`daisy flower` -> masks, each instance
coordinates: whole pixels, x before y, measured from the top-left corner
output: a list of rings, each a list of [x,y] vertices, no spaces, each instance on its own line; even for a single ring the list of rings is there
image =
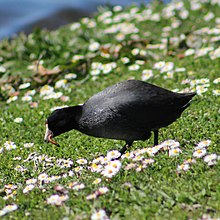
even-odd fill
[[[62,79],[58,81],[55,83],[55,88],[66,88],[67,84],[67,80],[66,79]]]
[[[40,96],[44,96],[49,95],[54,91],[54,88],[48,85],[43,85],[45,86],[41,87],[40,92]]]
[[[212,82],[215,84],[216,84],[220,83],[220,77],[218,78],[217,78]]]
[[[153,67],[155,69],[159,69],[159,70],[163,68],[165,65],[166,64],[165,61],[159,61],[161,62],[156,62]]]
[[[101,178],[99,178],[95,179],[92,183],[93,184],[98,184],[102,181]]]
[[[113,160],[115,161],[110,161],[107,166],[113,167],[116,171],[117,173],[119,171],[122,165],[120,161],[118,160]]]
[[[91,220],[109,220],[109,219],[105,211],[106,210],[101,210],[94,212],[91,217]]]
[[[147,154],[150,156],[154,156],[158,151],[158,149],[153,147],[151,148],[147,148]]]
[[[36,187],[32,184],[29,184],[31,185],[27,185],[23,190],[23,193],[27,193]]]
[[[99,49],[100,45],[98,42],[92,42],[89,46],[89,50],[92,51],[97,51]]]
[[[140,155],[135,156],[132,160],[135,161],[142,161],[144,158],[144,156]]]
[[[172,62],[166,62],[168,63],[164,63],[166,64],[162,67],[160,72],[162,73],[171,71],[171,69],[172,71],[174,67],[174,63]]]
[[[68,80],[76,79],[77,78],[77,74],[73,73],[68,73],[70,74],[67,74],[63,77]]]
[[[19,117],[18,117],[14,119],[14,122],[17,123],[21,123],[23,120],[23,118]]]
[[[22,97],[22,101],[26,102],[27,100],[27,102],[32,101],[32,96],[26,95]]]
[[[16,144],[14,142],[10,141],[6,141],[4,144],[5,149],[8,150],[12,150],[17,148]]]
[[[129,170],[135,168],[136,168],[137,165],[134,163],[130,163],[126,165],[125,170]]]
[[[26,183],[27,185],[34,184],[37,182],[37,179],[33,178],[31,179],[26,180]]]
[[[110,160],[119,158],[121,155],[121,153],[117,150],[113,150],[107,153],[107,158],[110,162]]]
[[[99,156],[98,158],[93,159],[92,163],[98,164],[96,163],[101,163],[101,161],[102,161],[104,157],[103,156]]]
[[[218,155],[214,153],[212,154],[207,155],[203,158],[204,162],[208,163],[216,160],[218,156],[216,156]]]
[[[121,60],[123,64],[126,64],[130,62],[130,59],[127,57],[122,57]]]
[[[89,194],[88,196],[86,196],[87,201],[88,200],[96,199],[97,198],[97,194],[95,193],[91,193],[93,194]]]
[[[77,184],[72,187],[71,189],[79,191],[80,190],[84,189],[85,187],[85,186],[82,182],[81,184]]]
[[[144,71],[143,69],[142,76],[142,80],[145,81],[152,77],[153,77],[153,71],[149,69],[145,69]]]
[[[92,163],[92,165],[88,168],[93,172],[98,172],[98,173],[102,171],[103,169],[102,165],[97,165],[96,163]]]
[[[99,195],[102,195],[107,193],[109,190],[107,187],[101,187],[95,192]]]
[[[19,89],[25,89],[29,87],[30,87],[31,84],[29,82],[27,83],[21,84],[19,87]]]
[[[185,52],[185,56],[190,56],[194,54],[195,54],[195,49],[189,48],[191,49],[186,50]]]
[[[13,96],[9,98],[6,102],[6,103],[10,103],[17,100],[18,98],[18,96]]]
[[[152,164],[155,162],[154,159],[150,158],[145,158],[147,159],[142,160],[142,164],[147,164],[145,165]]]
[[[123,159],[125,158],[130,159],[134,157],[134,156],[133,152],[127,152],[120,157]]]
[[[172,157],[177,156],[181,153],[182,153],[181,149],[179,148],[173,148],[175,149],[170,149],[169,152],[169,157]]]
[[[128,68],[130,71],[134,71],[140,69],[140,66],[137,64],[133,64],[128,67]]]
[[[13,205],[8,205],[3,208],[2,211],[8,213],[14,211],[18,209],[18,206],[15,204],[11,204]]]
[[[200,141],[194,149],[196,150],[201,149],[208,147],[211,143],[211,140],[203,140],[205,141]]]
[[[39,181],[43,181],[47,180],[48,176],[46,173],[43,173],[39,175],[38,178]]]
[[[85,159],[81,158],[82,159],[78,159],[76,162],[79,164],[83,165],[88,163],[89,162]]]
[[[201,158],[206,155],[207,152],[205,148],[203,148],[201,149],[196,150],[193,152],[193,156],[197,158]]]
[[[24,146],[26,148],[30,148],[34,146],[34,143],[25,143]]]
[[[196,160],[191,158],[190,158],[186,160],[185,159],[184,164],[192,164],[196,163]]]
[[[52,195],[48,198],[47,199],[47,204],[55,205],[59,206],[62,205],[62,201],[63,202],[60,197],[60,196],[56,194],[57,195]]]
[[[78,173],[82,171],[83,169],[83,167],[81,166],[77,166],[79,167],[74,168],[74,171]]]
[[[215,96],[219,96],[220,94],[220,90],[212,90],[212,91]]]
[[[186,171],[190,169],[190,165],[188,164],[182,164],[177,166],[177,171]]]
[[[106,177],[108,178],[112,178],[114,176],[119,172],[111,166],[106,166],[104,170],[103,170],[101,174]]]

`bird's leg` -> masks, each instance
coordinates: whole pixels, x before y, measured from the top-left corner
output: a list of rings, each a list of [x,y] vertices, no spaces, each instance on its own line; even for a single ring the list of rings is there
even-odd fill
[[[153,131],[154,133],[154,146],[157,145],[158,145],[158,130]]]
[[[128,148],[132,145],[132,142],[126,142],[126,143],[123,147],[119,152],[121,153],[122,156]]]

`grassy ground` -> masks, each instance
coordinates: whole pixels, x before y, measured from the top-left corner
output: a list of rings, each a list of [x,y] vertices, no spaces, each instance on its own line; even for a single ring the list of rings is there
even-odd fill
[[[37,30],[28,36],[21,35],[14,39],[0,41],[0,104],[1,108],[0,129],[1,136],[0,145],[0,215],[4,219],[146,219],[200,219],[220,217],[219,125],[220,29],[220,6],[209,0],[202,3],[198,1],[186,1],[164,5],[155,3],[149,6],[134,6],[124,9],[119,7],[99,9],[99,13],[92,19],[85,18],[79,22],[52,32]],[[129,78],[142,79],[173,91],[197,91],[198,95],[194,98],[192,103],[179,120],[168,127],[160,130],[159,138],[160,142],[172,139],[176,141],[176,151],[172,152],[172,141],[160,146],[160,150],[151,155],[145,151],[152,149],[153,137],[144,142],[135,142],[130,151],[135,157],[121,159],[122,166],[112,178],[105,177],[101,172],[91,172],[92,160],[101,155],[106,155],[109,151],[120,148],[124,143],[120,141],[93,138],[72,130],[56,138],[62,147],[53,146],[43,142],[45,120],[51,112],[51,108],[64,105],[75,105],[83,102],[92,95],[110,85]],[[151,163],[145,165],[146,158],[152,158]]]

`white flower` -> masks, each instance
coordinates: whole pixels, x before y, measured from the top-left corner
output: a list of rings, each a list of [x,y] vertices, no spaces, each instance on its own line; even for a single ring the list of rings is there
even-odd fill
[[[139,54],[140,50],[139,48],[135,48],[131,51],[132,55],[134,55],[135,56]]]
[[[69,80],[73,79],[76,79],[77,77],[77,75],[73,73],[68,73],[70,74],[66,74],[64,78]]]
[[[154,159],[150,158],[145,158],[147,159],[142,160],[142,164],[147,164],[145,165],[152,164],[155,162]]]
[[[203,140],[205,141],[200,141],[194,149],[196,150],[201,149],[202,149],[209,146],[211,144],[211,140]]]
[[[96,76],[100,74],[102,72],[98,69],[94,69],[90,71],[90,73],[92,76]]]
[[[126,64],[130,62],[130,59],[127,57],[122,57],[121,60],[123,64]]]
[[[3,153],[4,149],[3,147],[1,148],[0,149],[0,153]]]
[[[25,89],[29,87],[30,87],[31,84],[29,82],[27,83],[21,84],[19,87],[19,89]]]
[[[164,63],[166,64],[162,67],[160,72],[162,73],[171,71],[171,69],[172,71],[174,67],[174,63],[172,62],[166,62],[168,63]]]
[[[177,156],[181,153],[182,153],[181,149],[179,148],[173,148],[175,149],[170,149],[169,151],[169,155],[170,157]]]
[[[150,69],[145,69],[144,71],[143,69],[142,76],[142,80],[145,81],[152,77],[153,77],[153,71]]]
[[[19,123],[21,123],[23,120],[23,118],[17,117],[19,118],[15,118],[14,121],[14,122]]]
[[[189,170],[190,166],[189,164],[182,164],[177,166],[177,171],[185,171]]]
[[[149,156],[154,156],[158,151],[158,149],[154,147],[150,148],[146,148],[148,149],[146,150]]]
[[[101,178],[99,178],[95,179],[92,183],[93,184],[98,184],[102,181]]]
[[[204,162],[208,163],[217,159],[218,155],[217,157],[217,154],[213,153],[213,154],[206,155],[204,158]]]
[[[210,12],[208,13],[204,16],[204,20],[207,21],[209,21],[215,17],[214,13]]]
[[[43,173],[38,176],[38,180],[43,181],[45,181],[48,177],[49,176],[45,173]]]
[[[161,69],[165,66],[165,62],[164,61],[160,61],[160,62],[155,63],[153,68],[156,69]]]
[[[220,77],[218,78],[217,78],[212,82],[215,84],[216,84],[220,83]]]
[[[11,204],[13,205],[8,205],[3,208],[2,211],[8,213],[14,211],[18,209],[18,206],[15,204]]]
[[[29,184],[31,185],[27,185],[23,190],[23,193],[27,193],[36,187],[32,184]]]
[[[96,163],[92,163],[92,165],[88,168],[93,172],[98,172],[98,173],[102,171],[103,169],[102,165],[97,165]]]
[[[220,90],[212,90],[213,94],[217,96],[219,96],[220,94]]]
[[[17,100],[18,98],[18,96],[13,96],[9,98],[6,102],[6,103],[10,103]]]
[[[108,178],[111,178],[117,174],[118,172],[116,169],[111,166],[108,165],[106,166],[104,171],[102,171],[102,175]]]
[[[107,158],[110,162],[110,160],[119,158],[121,155],[121,153],[117,150],[113,150],[107,153]]]
[[[32,101],[32,96],[26,95],[22,97],[22,101],[27,102]]]
[[[40,96],[43,96],[50,95],[52,92],[53,94],[54,88],[48,85],[44,85],[40,90]]]
[[[73,62],[83,59],[84,59],[84,56],[80,54],[77,54],[73,56],[72,61]]]
[[[4,144],[5,149],[8,150],[16,149],[16,147],[17,147],[15,143],[11,141],[6,141]]]
[[[6,68],[2,66],[0,66],[0,72],[2,73],[6,72]]]
[[[197,158],[201,158],[206,155],[207,152],[205,148],[201,148],[203,149],[199,149],[193,152],[193,156]]]
[[[96,211],[96,212],[92,214],[91,219],[92,220],[109,220],[108,216],[106,214],[105,210],[98,210],[100,211]]]
[[[47,199],[47,204],[55,205],[59,205],[57,206],[62,205],[62,201],[59,195],[53,195],[48,198]]]
[[[79,28],[81,25],[79,22],[77,22],[73,23],[70,27],[70,30],[73,31]]]
[[[24,146],[26,148],[30,148],[34,146],[34,143],[25,143]]]
[[[34,184],[37,182],[37,179],[33,178],[34,179],[30,179],[26,180],[26,183],[27,185]]]
[[[89,46],[89,50],[92,51],[97,51],[99,49],[100,45],[98,42],[92,42]]]
[[[79,164],[84,165],[82,164],[87,164],[88,161],[86,159],[80,158],[82,159],[78,159],[76,162]]]
[[[195,54],[195,49],[189,48],[191,49],[187,49],[185,52],[185,56],[190,56],[194,54]]]
[[[137,64],[133,64],[128,67],[128,68],[130,71],[134,71],[140,69],[140,66]]]
[[[66,88],[67,82],[67,80],[66,79],[62,79],[58,81],[55,83],[55,88]]]

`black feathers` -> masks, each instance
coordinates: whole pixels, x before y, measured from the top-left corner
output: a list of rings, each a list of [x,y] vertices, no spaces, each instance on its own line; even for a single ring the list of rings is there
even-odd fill
[[[191,100],[195,93],[175,93],[170,91],[145,82],[134,80],[128,80],[116,84],[96,94],[89,99],[81,106],[70,107],[55,111],[47,120],[49,128],[55,136],[70,130],[72,129],[76,129],[86,134],[97,137],[124,140],[131,145],[134,140],[144,140],[149,138],[151,134],[151,131],[157,132],[159,128],[167,126],[176,120],[189,105]],[[159,141],[156,138],[155,142]]]

